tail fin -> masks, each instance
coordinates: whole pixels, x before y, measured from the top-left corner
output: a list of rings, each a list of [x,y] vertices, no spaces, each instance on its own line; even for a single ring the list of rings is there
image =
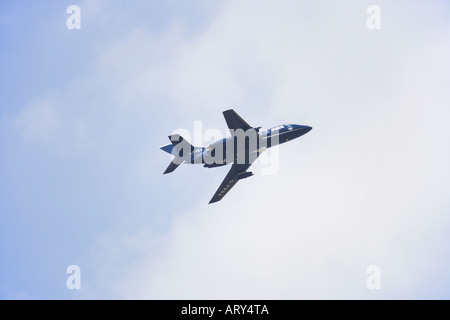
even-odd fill
[[[160,149],[170,154],[171,154],[174,148],[173,144],[167,144],[169,145],[165,145],[161,147],[160,148]]]
[[[179,134],[175,134],[168,137],[172,144],[167,145],[160,147],[160,149],[175,156],[173,160],[165,170],[164,175],[172,172],[181,164],[187,159],[188,159],[195,148],[181,136]]]

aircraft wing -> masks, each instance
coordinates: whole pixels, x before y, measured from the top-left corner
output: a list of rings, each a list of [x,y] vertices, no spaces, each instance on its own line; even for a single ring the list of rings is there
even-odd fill
[[[235,131],[242,128],[243,132],[248,132],[248,130],[253,130],[254,133],[258,139],[258,146],[260,146],[264,145],[264,140],[258,132],[258,130],[262,127],[254,128],[252,127],[244,120],[232,109],[223,112],[223,114],[229,129],[230,129],[232,135],[234,136],[234,131]]]
[[[232,109],[223,112],[223,114],[229,129],[238,130],[236,129],[241,129],[245,131],[249,130],[247,129],[252,129],[252,127],[245,121]]]
[[[250,161],[252,163],[242,164],[234,163],[228,173],[212,198],[209,203],[214,203],[220,201],[231,189],[240,179],[243,179],[253,175],[251,172],[247,172],[248,168],[252,165],[253,161],[259,156],[258,152],[256,158]],[[245,132],[250,129],[254,131],[260,141],[263,138],[257,133],[258,129],[253,128],[245,121],[232,109],[222,112],[229,128],[233,134],[235,130],[241,129]]]
[[[252,175],[252,172],[246,172],[251,165],[252,164],[238,164],[234,163],[223,181],[210,201],[209,204],[220,201],[230,190],[239,180]]]

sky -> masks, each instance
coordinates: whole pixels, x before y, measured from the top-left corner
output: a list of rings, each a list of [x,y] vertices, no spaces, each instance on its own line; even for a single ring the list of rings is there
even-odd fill
[[[445,1],[356,1],[270,1],[142,0],[28,1],[0,1],[0,299],[450,299],[450,193],[450,90],[450,5]],[[237,184],[221,202],[207,205],[230,167],[210,169],[185,164],[169,175],[162,175],[171,158],[158,147],[170,142],[167,137],[178,129],[193,133],[200,120],[202,129],[226,132],[222,111],[233,108],[251,125],[269,128],[286,122],[312,126],[312,132],[279,148],[277,171],[261,175],[263,163],[255,163],[251,170],[258,174]],[[81,29],[69,30],[66,24],[68,6],[79,5]],[[80,289],[69,289],[67,267],[75,265],[80,268]],[[368,29],[371,4],[381,9],[379,29]],[[370,289],[367,284],[372,276],[370,266],[377,267],[380,287]]]

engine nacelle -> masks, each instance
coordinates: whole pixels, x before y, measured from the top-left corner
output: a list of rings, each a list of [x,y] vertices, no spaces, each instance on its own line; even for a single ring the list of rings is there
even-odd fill
[[[247,178],[254,175],[253,174],[252,172],[242,172],[244,173],[240,173],[237,177],[239,180]]]

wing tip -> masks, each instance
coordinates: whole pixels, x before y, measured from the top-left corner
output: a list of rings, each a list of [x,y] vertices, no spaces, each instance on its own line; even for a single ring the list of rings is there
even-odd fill
[[[212,204],[217,202],[221,200],[219,199],[214,199],[214,198],[210,200],[208,204]]]

